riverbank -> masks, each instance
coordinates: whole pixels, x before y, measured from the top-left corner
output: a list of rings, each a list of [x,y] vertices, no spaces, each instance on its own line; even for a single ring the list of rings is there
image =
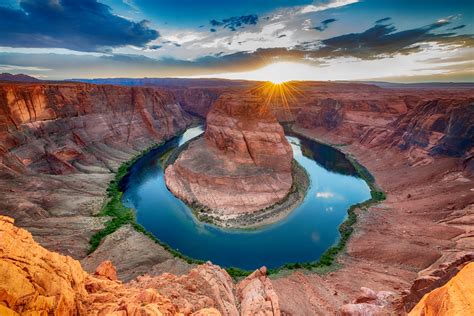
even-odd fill
[[[253,218],[248,216],[241,218],[242,222],[246,225],[244,229],[254,229],[273,222],[281,220],[290,213],[294,209],[296,200],[296,207],[305,197],[306,191],[309,185],[309,179],[305,169],[304,169],[295,161],[293,165],[294,169],[294,187],[285,201],[273,207],[260,212]],[[282,270],[288,270],[304,268],[319,272],[329,271],[337,268],[337,265],[333,265],[335,257],[344,249],[345,243],[352,232],[352,226],[355,222],[355,213],[354,211],[357,206],[364,207],[369,203],[366,203],[354,206],[349,209],[349,214],[347,219],[339,228],[341,237],[340,241],[337,245],[330,248],[321,256],[319,260],[312,262],[306,262],[288,263],[280,267],[268,270],[269,274],[274,274]],[[161,242],[149,232],[135,222],[135,217],[133,221],[129,222],[136,230],[145,234],[161,245],[174,256],[183,259],[189,263],[200,263],[202,262],[183,255],[178,251]],[[191,140],[178,147],[167,151],[164,147],[160,153],[159,163],[163,166],[166,166],[179,156],[179,152],[187,147],[192,140]],[[248,275],[251,271],[234,268],[228,268],[228,271],[232,276],[237,277]],[[198,220],[210,222],[209,218],[201,218],[195,213],[201,211],[197,208],[194,208],[194,212]],[[361,175],[362,178],[369,182],[370,187],[373,183],[373,178],[369,179],[370,173],[367,172],[365,177]],[[127,222],[130,218],[127,214],[132,210],[128,209],[121,213]],[[111,185],[121,182],[120,178],[118,181],[111,183]],[[354,167],[354,169],[359,171],[364,169]],[[210,213],[206,209],[205,216]],[[118,190],[112,189],[111,192],[115,192]],[[119,216],[117,219],[118,222],[122,216]],[[346,164],[350,165],[349,160]],[[129,169],[133,163],[128,166]],[[212,221],[213,225],[216,222]],[[240,228],[244,227],[241,224]]]
[[[383,188],[387,195],[383,202],[369,206],[353,209],[358,219],[352,226],[353,232],[346,244],[345,251],[340,252],[335,263],[339,266],[336,270],[320,275],[299,270],[292,273],[279,274],[272,281],[280,300],[282,310],[291,313],[310,313],[332,314],[338,312],[338,306],[354,301],[360,294],[360,287],[366,287],[379,291],[383,290],[393,292],[389,302],[395,302],[386,309],[396,314],[402,297],[408,293],[419,271],[454,261],[469,249],[469,234],[462,222],[467,221],[470,213],[469,207],[474,201],[469,195],[471,180],[464,175],[458,159],[438,157],[432,164],[421,166],[412,166],[408,164],[405,155],[397,150],[367,146],[356,142],[352,142],[338,149],[367,168],[377,180],[377,185]],[[329,143],[346,143],[347,136],[341,136],[323,130],[298,128],[294,131],[309,138]]]
[[[205,206],[198,203],[185,203],[192,211],[195,216],[199,221],[230,229],[255,229],[275,223],[283,219],[290,214],[292,210],[296,208],[303,200],[310,183],[309,178],[304,168],[294,159],[292,162],[292,186],[289,192],[282,200],[267,208],[253,212],[241,215],[236,215],[226,216]],[[191,143],[204,136],[201,135],[188,141],[168,154],[166,159],[163,162],[164,169],[175,161],[183,151],[187,149]]]

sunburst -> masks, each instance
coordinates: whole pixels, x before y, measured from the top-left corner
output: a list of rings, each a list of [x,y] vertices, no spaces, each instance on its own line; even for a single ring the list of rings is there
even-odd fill
[[[279,82],[271,80],[271,81],[264,82],[253,88],[252,90],[262,96],[264,100],[264,104],[260,109],[265,111],[277,108],[280,106],[291,115],[291,107],[298,103],[298,97],[303,97],[303,93],[297,86],[297,82],[293,81],[283,81]]]

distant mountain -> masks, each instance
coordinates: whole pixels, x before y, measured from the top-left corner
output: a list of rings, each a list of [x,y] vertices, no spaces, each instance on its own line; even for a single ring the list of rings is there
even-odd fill
[[[106,84],[130,86],[154,86],[178,88],[181,87],[199,87],[203,88],[208,87],[230,87],[247,86],[255,83],[255,82],[243,80],[211,79],[192,78],[100,78],[96,79],[71,79],[68,81],[73,81],[100,84]]]
[[[0,76],[0,81],[7,82],[39,82],[42,81],[38,79],[24,74],[15,74],[5,73],[1,73]]]
[[[395,89],[474,89],[474,82],[431,82],[409,83],[396,83],[376,81],[361,81],[364,83],[376,85],[382,88]]]

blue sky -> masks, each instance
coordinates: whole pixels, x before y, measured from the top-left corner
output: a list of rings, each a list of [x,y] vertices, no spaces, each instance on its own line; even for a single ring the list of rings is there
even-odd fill
[[[277,75],[284,79],[321,80],[381,80],[406,82],[427,81],[474,81],[474,1],[358,0],[243,0],[232,2],[217,1],[109,0],[0,0],[0,72],[24,73],[48,79],[116,77],[217,77],[265,80],[265,77]]]

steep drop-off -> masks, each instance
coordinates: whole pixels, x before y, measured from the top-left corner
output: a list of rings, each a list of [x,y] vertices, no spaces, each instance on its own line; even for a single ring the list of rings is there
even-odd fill
[[[466,261],[472,261],[474,214],[473,178],[474,174],[472,101],[474,93],[473,89],[385,89],[365,84],[307,82],[298,84],[298,100],[290,105],[291,114],[297,119],[293,127],[296,132],[331,143],[344,145],[340,149],[358,160],[372,172],[378,183],[387,194],[387,200],[380,205],[356,210],[358,217],[354,232],[344,253],[338,259],[341,268],[322,276],[298,271],[275,278],[272,282],[282,313],[303,314],[336,314],[344,304],[344,311],[363,310],[367,308],[388,314],[403,313],[410,310],[427,293],[447,282]],[[112,170],[144,148],[170,137],[189,120],[180,109],[175,91],[186,91],[189,87],[175,89],[151,89],[89,85],[75,84],[0,84],[0,213],[14,217],[18,226],[27,228],[39,243],[49,249],[81,259],[86,255],[90,236],[102,227],[107,218],[92,217],[102,205],[108,183],[113,177]],[[129,224],[105,238],[97,250],[82,261],[87,271],[92,272],[100,262],[111,258],[119,276],[128,280],[147,272],[152,276],[167,272],[185,275],[195,267],[175,258],[145,235],[136,232]],[[206,113],[213,102],[204,93],[194,101],[191,93],[186,98],[190,112]],[[140,107],[132,95],[144,95],[146,107]],[[186,276],[172,276],[181,282],[186,285]],[[277,117],[291,117],[279,113],[285,109],[277,108]],[[369,287],[375,291],[363,290],[361,295],[361,287]],[[388,291],[394,293],[389,297],[382,295]],[[170,283],[170,293],[177,283]],[[255,288],[266,288],[257,283]],[[181,293],[175,293],[177,301]]]
[[[120,164],[150,146],[171,138],[188,126],[190,122],[189,115],[183,112],[171,94],[165,91],[138,87],[101,86],[78,83],[58,84],[0,84],[0,189],[2,196],[0,203],[1,214],[13,216],[19,225],[28,229],[43,246],[82,259],[87,253],[89,240],[94,233],[103,228],[103,223],[109,219],[94,217],[104,203],[105,191],[115,171]]]
[[[117,280],[115,268],[110,261],[105,261],[98,266],[93,275],[83,271],[80,263],[70,257],[51,252],[40,246],[34,241],[30,233],[13,225],[13,219],[0,215],[0,315],[7,315],[148,315],[234,315],[280,315],[278,299],[266,274],[264,268],[256,271],[236,285],[225,270],[209,263],[204,264],[190,271],[188,275],[178,276],[166,273],[157,277],[144,275],[133,281],[125,284]]]

